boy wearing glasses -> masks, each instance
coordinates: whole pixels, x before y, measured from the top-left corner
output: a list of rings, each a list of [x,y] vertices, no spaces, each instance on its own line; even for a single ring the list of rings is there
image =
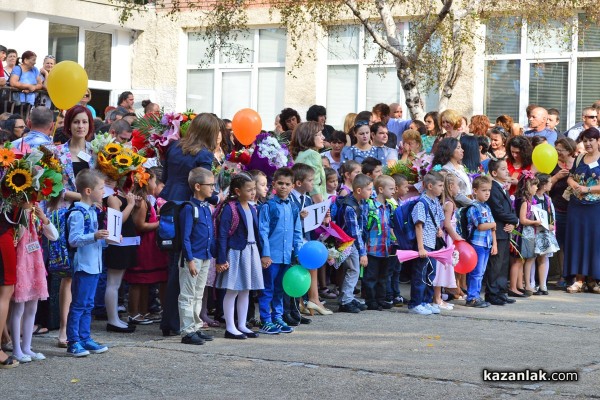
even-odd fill
[[[200,329],[204,324],[199,316],[201,311],[203,294],[207,278],[210,261],[213,256],[215,247],[211,211],[206,199],[212,196],[215,184],[212,172],[200,166],[190,171],[188,178],[188,183],[193,192],[193,196],[190,200],[194,207],[186,206],[182,207],[179,217],[182,242],[182,257],[184,262],[180,262],[179,277],[180,293],[178,299],[178,305],[182,340],[183,344],[202,345],[206,341],[211,341],[214,337],[202,333]]]

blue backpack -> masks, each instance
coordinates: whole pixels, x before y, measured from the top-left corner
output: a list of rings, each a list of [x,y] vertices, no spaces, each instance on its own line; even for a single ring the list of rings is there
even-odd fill
[[[398,249],[403,250],[416,250],[417,248],[415,225],[412,216],[412,212],[416,204],[419,202],[423,203],[427,211],[429,207],[426,201],[419,197],[408,200],[396,208],[392,219],[393,223],[392,224],[397,242]]]
[[[189,206],[193,207],[193,224],[197,223],[199,216],[199,211],[195,204],[190,201],[168,201],[160,208],[160,216],[159,225],[156,234],[156,241],[159,249],[165,251],[170,251],[178,253],[182,250],[182,241],[180,229],[179,216],[182,208],[189,205]]]
[[[68,242],[69,233],[68,218],[73,211],[78,211],[82,213],[84,217],[84,234],[89,234],[91,231],[91,219],[87,210],[83,207],[75,205],[67,209],[63,208],[50,212],[49,219],[56,228],[59,234],[57,241],[48,241],[48,268],[49,272],[62,276],[70,276],[73,272],[74,266],[73,262],[76,249],[71,247]]]

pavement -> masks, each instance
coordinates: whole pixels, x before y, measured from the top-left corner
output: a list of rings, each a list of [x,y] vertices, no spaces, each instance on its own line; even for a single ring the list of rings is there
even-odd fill
[[[93,322],[93,338],[111,347],[108,352],[79,359],[68,356],[65,350],[56,348],[56,331],[34,338],[34,350],[46,354],[47,360],[26,364],[11,370],[0,370],[0,399],[239,399],[313,399],[453,399],[600,398],[600,354],[598,338],[600,296],[593,294],[570,294],[552,290],[548,296],[533,296],[511,305],[481,309],[466,308],[456,301],[455,309],[436,316],[409,315],[406,306],[384,311],[365,311],[358,314],[335,313],[330,316],[314,316],[312,324],[299,326],[292,334],[272,336],[262,335],[257,339],[229,340],[223,338],[224,329],[209,329],[216,339],[201,346],[182,345],[178,337],[163,338],[157,325],[139,326],[134,334],[107,333],[103,322]],[[578,382],[484,382],[482,370],[510,371],[541,368],[547,371],[577,371]],[[402,291],[409,293],[408,287],[403,284]]]

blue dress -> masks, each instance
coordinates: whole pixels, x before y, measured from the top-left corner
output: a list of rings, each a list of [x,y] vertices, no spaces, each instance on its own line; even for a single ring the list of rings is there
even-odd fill
[[[571,194],[567,211],[567,221],[565,243],[564,269],[566,275],[572,275],[579,274],[600,280],[600,247],[597,240],[600,236],[600,225],[598,221],[600,217],[600,194],[585,194],[581,199]],[[600,167],[597,162],[593,164],[593,169],[581,159],[579,163],[575,162],[570,176],[582,186],[594,186],[599,184],[600,174]]]

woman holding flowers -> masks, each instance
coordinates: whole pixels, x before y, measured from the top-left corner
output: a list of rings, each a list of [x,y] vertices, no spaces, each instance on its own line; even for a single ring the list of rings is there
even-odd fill
[[[77,105],[67,111],[64,121],[63,133],[70,139],[65,143],[56,147],[56,155],[63,167],[63,183],[65,190],[63,196],[59,197],[58,205],[49,204],[49,208],[57,212],[61,209],[68,209],[73,202],[81,200],[80,194],[76,192],[75,181],[76,175],[84,169],[95,167],[95,160],[91,146],[89,142],[94,132],[94,125],[91,113],[85,106]],[[61,281],[59,296],[60,318],[60,325],[58,337],[58,347],[67,348],[66,335],[66,321],[71,301],[71,276],[64,276]]]

